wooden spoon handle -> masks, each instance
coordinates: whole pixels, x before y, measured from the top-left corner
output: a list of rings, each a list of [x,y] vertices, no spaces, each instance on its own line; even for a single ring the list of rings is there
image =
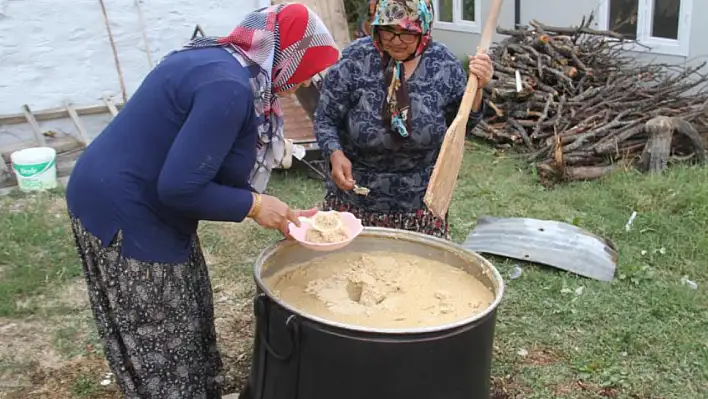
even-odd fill
[[[493,34],[497,26],[497,23],[503,1],[504,0],[493,0],[481,37],[480,41],[477,48],[477,53],[481,50],[487,52],[490,46]]]
[[[477,48],[477,53],[483,52],[487,52],[491,44],[492,37],[497,25],[498,18],[503,0],[493,0],[486,23],[483,30],[479,44]],[[460,105],[457,116],[464,118],[468,118],[472,108],[479,84],[476,76],[469,76],[465,92]],[[466,124],[467,119],[463,119]]]

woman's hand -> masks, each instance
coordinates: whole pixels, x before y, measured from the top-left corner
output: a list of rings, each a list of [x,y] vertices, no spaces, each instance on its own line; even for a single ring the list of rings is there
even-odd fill
[[[341,150],[339,150],[332,153],[330,160],[332,172],[332,178],[338,188],[344,191],[348,191],[354,189],[355,182],[352,176],[352,164],[346,156]]]
[[[283,224],[287,225],[287,221],[295,223],[299,226],[299,221],[294,211],[286,204],[277,198],[269,195],[260,194],[253,194],[254,200],[252,209],[249,216],[260,225],[266,228],[273,229],[280,229]]]
[[[469,74],[472,76],[476,76],[478,80],[478,88],[484,88],[492,79],[494,70],[492,62],[489,56],[485,52],[481,52],[476,55],[469,57]]]
[[[300,222],[298,218],[298,213],[294,211],[286,204],[277,198],[272,196],[267,195],[253,194],[254,201],[249,216],[260,225],[269,229],[279,229],[284,235],[288,236],[288,223],[292,222],[300,227]]]

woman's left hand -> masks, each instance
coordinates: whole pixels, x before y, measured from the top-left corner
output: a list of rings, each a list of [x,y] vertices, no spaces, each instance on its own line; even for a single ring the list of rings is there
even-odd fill
[[[469,57],[469,74],[472,76],[476,76],[478,80],[478,88],[484,88],[492,79],[494,70],[492,62],[489,56],[485,52],[481,52],[476,55]]]

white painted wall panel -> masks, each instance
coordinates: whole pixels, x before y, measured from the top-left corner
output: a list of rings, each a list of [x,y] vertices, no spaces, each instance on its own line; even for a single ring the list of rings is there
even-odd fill
[[[0,0],[0,88],[0,114],[20,112],[20,106],[25,103],[37,108],[57,106],[67,97],[79,102],[95,100],[104,91],[117,92],[119,88],[112,63],[112,55],[106,36],[98,0]]]
[[[120,96],[120,86],[99,0],[0,0],[0,114],[17,113],[23,103],[27,103],[34,109],[55,107],[68,100],[78,104],[97,104],[102,93]],[[262,0],[142,0],[141,5],[152,57],[156,61],[171,50],[180,46],[189,38],[196,23],[201,24],[208,34],[225,35],[250,11],[260,6]],[[141,31],[139,14],[134,0],[105,0],[106,6],[128,93],[133,93],[150,69]]]

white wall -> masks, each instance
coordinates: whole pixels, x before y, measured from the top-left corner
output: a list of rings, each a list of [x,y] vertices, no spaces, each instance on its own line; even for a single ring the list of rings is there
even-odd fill
[[[453,53],[461,57],[474,54],[476,53],[480,38],[480,34],[476,33],[462,32],[440,28],[436,28],[434,23],[433,28],[433,38],[447,45]],[[498,20],[498,26],[505,28],[514,28],[514,0],[505,0],[502,4]],[[481,0],[476,3],[481,5],[481,28],[483,28],[488,16],[491,4],[490,0]],[[492,42],[500,42],[504,37],[494,32]]]
[[[22,104],[28,104],[33,111],[62,106],[66,100],[78,106],[100,104],[103,93],[120,102],[122,97],[117,71],[99,0],[0,0],[0,115],[20,113]],[[252,10],[268,4],[269,0],[139,0],[152,60],[156,62],[167,53],[190,40],[195,24],[200,24],[206,33],[212,35],[226,35]],[[136,0],[104,0],[128,95],[134,92],[150,68],[142,32]],[[33,140],[32,132],[27,125],[0,125],[0,147]],[[89,136],[96,136],[111,118],[107,115],[82,117]],[[40,129],[75,135],[75,129],[69,120],[40,122]]]
[[[0,0],[0,115],[19,112],[21,105],[26,103],[34,109],[48,108],[61,105],[65,99],[80,104],[98,103],[102,93],[120,96],[120,86],[99,0]],[[155,61],[171,50],[180,46],[189,39],[196,24],[200,24],[208,34],[226,35],[241,21],[245,14],[259,6],[261,0],[141,0],[141,7],[152,57]],[[150,68],[141,31],[138,9],[134,0],[104,0],[128,93],[133,93]]]
[[[583,16],[588,16],[593,11],[596,16],[596,23],[600,8],[601,0],[521,0],[520,23],[524,25],[535,19],[547,25],[560,26],[568,26],[580,24]],[[687,56],[668,55],[649,52],[635,52],[637,58],[643,61],[652,61],[670,63],[680,63],[687,62],[691,65],[696,65],[708,59],[708,40],[704,40],[708,35],[708,0],[693,0],[693,7],[691,15],[690,44]],[[440,29],[435,29],[434,38],[448,45],[458,55],[468,54],[474,50],[479,40],[479,34],[459,32]],[[514,1],[508,0],[503,2],[498,25],[504,28],[510,29],[514,27]],[[482,5],[482,21],[486,21],[490,0],[478,0]],[[503,36],[495,35],[494,41],[503,40]]]
[[[576,25],[580,23],[583,16],[588,16],[592,11],[596,15],[596,28],[598,22],[601,0],[573,0],[572,7],[569,0],[522,0],[521,7],[521,24],[525,24],[534,19],[549,25],[561,26]],[[708,24],[706,23],[708,14],[708,0],[692,0],[690,40],[689,50],[687,56],[661,54],[648,51],[636,52],[636,56],[639,60],[650,62],[679,63],[688,62],[692,66],[708,60],[708,41],[704,39],[708,34]],[[546,10],[555,10],[550,13]]]

